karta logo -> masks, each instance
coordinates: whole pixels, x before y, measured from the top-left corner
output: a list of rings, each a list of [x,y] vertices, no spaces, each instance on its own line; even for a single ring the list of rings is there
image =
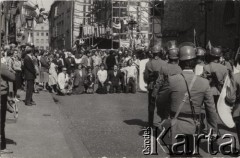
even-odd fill
[[[210,129],[208,134],[207,135],[203,134],[194,134],[190,135],[182,134],[177,134],[173,137],[169,139],[172,136],[168,133],[172,130],[163,128],[161,131],[156,127],[155,128],[147,127],[142,130],[144,131],[143,136],[144,140],[144,144],[142,152],[145,155],[158,155],[157,146],[160,146],[163,152],[170,154],[177,155],[200,155],[199,153],[199,149],[201,142],[202,144],[201,140],[205,140],[206,143],[207,141],[207,152],[211,155],[215,155],[219,153],[223,154],[224,155],[236,155],[240,152],[236,149],[236,138],[231,134],[225,134],[220,137],[215,134],[213,134],[213,130],[211,129]],[[217,145],[217,143],[221,139],[222,143],[221,143]],[[190,143],[192,145],[191,150],[189,146]],[[170,139],[172,143],[168,143]],[[167,140],[168,142],[165,141]]]

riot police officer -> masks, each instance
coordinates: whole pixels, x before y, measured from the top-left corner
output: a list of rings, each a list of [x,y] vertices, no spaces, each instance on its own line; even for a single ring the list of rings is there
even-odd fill
[[[169,108],[170,112],[170,118],[177,120],[171,123],[172,138],[171,142],[180,141],[175,139],[176,134],[183,134],[188,137],[189,148],[188,149],[190,155],[193,150],[193,136],[197,131],[199,124],[199,120],[202,103],[204,103],[206,111],[208,115],[207,121],[210,128],[215,132],[217,131],[217,124],[216,120],[217,116],[216,110],[208,81],[208,80],[194,74],[194,69],[196,65],[196,49],[191,45],[186,45],[179,47],[179,64],[183,71],[182,74],[172,75],[174,76],[169,76],[168,84],[164,85],[160,90],[162,95],[159,96],[160,101],[167,104],[171,107]]]
[[[197,64],[195,68],[195,74],[200,76],[200,74],[201,76],[203,72],[203,68],[205,65],[205,60],[206,50],[200,47],[195,48],[197,49],[196,52],[196,56]]]
[[[168,62],[167,67],[168,71],[168,75],[172,76],[173,75],[179,74],[183,71],[182,70],[178,64],[179,56],[179,49],[175,46],[171,47],[173,48],[168,49],[167,54],[168,52]]]
[[[167,70],[166,69],[167,63],[160,58],[159,55],[162,55],[159,53],[162,53],[162,49],[161,49],[160,45],[155,45],[152,50],[152,52],[153,58],[146,63],[146,65],[144,73],[144,79],[148,86],[148,122],[149,126],[153,126],[154,114],[155,106],[156,106],[155,102],[155,98],[152,95],[153,89],[156,83],[157,77],[158,79],[159,74],[167,74]]]
[[[228,71],[225,65],[220,64],[220,57],[222,56],[222,52],[221,48],[217,47],[210,49],[210,58],[209,56],[210,63],[204,66],[203,71],[203,77],[208,79],[210,83],[212,94],[214,98],[215,105],[216,105],[220,94],[222,89],[223,83],[224,85],[225,78],[227,75]]]

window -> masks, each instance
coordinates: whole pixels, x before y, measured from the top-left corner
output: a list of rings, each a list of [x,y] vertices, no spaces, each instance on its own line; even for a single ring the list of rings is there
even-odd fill
[[[39,49],[39,46],[36,46],[37,49]]]
[[[39,39],[38,40],[37,38],[36,43],[39,43]]]
[[[42,38],[41,40],[41,44],[44,44],[44,40]]]
[[[48,39],[46,39],[46,43],[48,44]]]
[[[41,33],[41,36],[44,36],[44,33]]]
[[[39,36],[39,32],[37,32],[36,35]]]
[[[44,30],[44,27],[42,25],[41,29]]]
[[[46,46],[46,50],[50,49],[48,48],[50,47]]]
[[[31,37],[33,37],[33,33],[31,33]]]
[[[46,33],[46,36],[48,36],[48,33]]]
[[[43,46],[40,47],[43,51],[44,47]]]

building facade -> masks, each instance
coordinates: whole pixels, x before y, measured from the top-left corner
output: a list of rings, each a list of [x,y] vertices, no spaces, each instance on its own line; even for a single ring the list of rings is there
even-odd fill
[[[110,41],[110,48],[118,48],[121,46],[125,46],[124,44],[131,43],[128,41],[134,41],[134,44],[148,47],[150,43],[149,41],[151,39],[157,39],[157,36],[154,38],[153,27],[153,21],[155,21],[156,28],[159,28],[161,19],[155,16],[151,12],[151,8],[156,4],[151,0],[77,0],[73,1],[55,1],[52,5],[50,11],[49,19],[50,23],[50,42],[51,48],[56,48],[63,49],[61,48],[71,49],[75,41],[80,38],[84,40],[86,45],[93,46],[100,45],[100,43],[105,43]],[[129,22],[133,18],[137,24],[130,29]]]
[[[33,30],[32,29],[33,37],[33,42],[34,46],[38,49],[42,49],[47,50],[49,49],[49,24],[47,21],[41,24],[36,24]]]
[[[50,27],[49,33],[50,47],[53,49],[71,49],[76,39],[78,39],[80,34],[80,27],[87,26],[91,27],[91,20],[90,22],[91,17],[89,15],[90,12],[92,7],[92,0],[75,0],[73,1],[55,1],[52,5],[49,14],[49,29]],[[89,31],[89,34],[91,34],[91,31]]]

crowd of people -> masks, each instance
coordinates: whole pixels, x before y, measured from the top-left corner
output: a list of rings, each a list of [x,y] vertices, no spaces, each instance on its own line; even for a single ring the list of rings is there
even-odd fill
[[[185,94],[186,88],[182,88],[189,84],[193,77],[197,82],[193,88],[195,90],[188,89],[189,95],[191,90],[192,103],[189,100],[189,107],[184,109],[178,117],[186,120],[179,121],[177,130],[182,134],[188,134],[195,133],[190,129],[192,126],[192,114],[201,116],[201,107],[203,102],[205,102],[206,118],[211,127],[217,130],[216,123],[217,118],[216,105],[224,83],[226,76],[233,72],[234,62],[231,57],[232,51],[221,47],[213,47],[208,50],[188,44],[178,46],[173,45],[164,49],[161,46],[157,45],[148,51],[133,51],[129,49],[123,48],[116,50],[84,49],[78,49],[70,51],[64,50],[36,50],[33,45],[29,44],[18,46],[14,44],[4,46],[1,52],[1,77],[5,82],[1,82],[1,108],[4,105],[5,110],[1,110],[1,120],[6,121],[6,110],[12,111],[7,108],[7,102],[10,104],[19,101],[18,90],[22,89],[26,91],[25,104],[27,106],[37,105],[33,100],[33,93],[39,93],[39,90],[47,91],[60,95],[78,95],[86,93],[91,94],[96,93],[100,94],[115,93],[135,93],[138,89],[140,60],[149,58],[144,71],[144,80],[147,84],[148,94],[148,120],[149,126],[153,126],[154,111],[156,105],[158,115],[163,120],[172,117],[178,113],[177,107],[182,100],[181,96]],[[1,151],[6,149],[5,132],[5,122],[1,126]],[[204,118],[200,117],[198,121],[203,122]],[[193,106],[195,107],[194,111],[188,109]],[[228,96],[232,103],[234,98]],[[230,94],[235,94],[233,89]],[[182,130],[189,127],[188,131]],[[204,123],[199,124],[204,125]]]

